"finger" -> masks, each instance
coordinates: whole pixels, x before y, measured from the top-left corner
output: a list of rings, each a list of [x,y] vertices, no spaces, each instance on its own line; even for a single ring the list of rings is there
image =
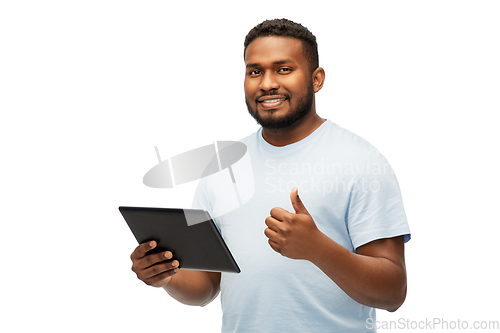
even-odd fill
[[[271,216],[279,221],[284,221],[285,217],[289,214],[291,214],[291,213],[284,209],[280,207],[273,207],[275,208],[271,209],[270,214]]]
[[[138,274],[138,278],[146,282],[146,281],[151,279],[157,276],[158,275],[163,275],[168,272],[173,275],[173,271],[179,266],[179,262],[177,260],[173,260],[171,261],[165,262],[157,264],[146,269],[142,271]],[[163,277],[164,278],[167,276]]]
[[[272,249],[277,252],[281,254],[281,247],[275,242],[271,240],[268,241],[268,242]]]
[[[149,251],[155,248],[157,244],[156,243],[155,241],[149,241],[151,242],[147,242],[143,243],[136,247],[136,248],[131,255],[131,259],[134,260],[136,260],[144,257],[148,251]]]
[[[298,188],[294,187],[291,192],[290,195],[291,202],[296,214],[305,214],[310,215],[309,213],[302,202],[298,194]]]
[[[271,229],[275,231],[278,231],[279,227],[278,227],[280,223],[282,223],[283,222],[279,221],[273,217],[272,216],[268,216],[265,220],[265,224]]]
[[[174,268],[176,269],[169,270],[155,276],[144,281],[146,284],[155,287],[161,287],[168,283],[173,275],[174,275],[179,272],[179,268]]]
[[[169,251],[164,251],[166,252],[162,252],[148,255],[140,259],[133,261],[133,265],[132,270],[136,272],[141,271],[147,268],[162,262],[170,260],[173,256],[171,252]]]
[[[266,228],[264,231],[265,236],[274,242],[277,242],[279,238],[279,234],[276,231],[269,228]]]

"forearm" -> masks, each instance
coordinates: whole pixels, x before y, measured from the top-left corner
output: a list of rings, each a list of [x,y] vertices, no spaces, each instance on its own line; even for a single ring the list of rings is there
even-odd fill
[[[218,294],[220,290],[219,282],[220,280],[220,274],[217,278],[216,273],[203,272],[203,271],[186,270],[180,269],[163,288],[172,297],[183,304],[195,306],[204,306],[210,303]]]
[[[319,240],[316,248],[319,249],[312,256],[310,260],[337,284],[345,293],[358,302],[368,306],[385,309],[389,311],[395,311],[404,301],[406,294],[406,274],[404,263],[402,264],[383,257],[376,257],[353,253],[337,243],[323,234]]]

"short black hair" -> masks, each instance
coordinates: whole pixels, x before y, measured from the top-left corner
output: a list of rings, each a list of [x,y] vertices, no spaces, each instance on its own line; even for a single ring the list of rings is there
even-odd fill
[[[262,37],[276,36],[297,38],[302,41],[303,49],[304,54],[309,63],[309,67],[312,73],[315,69],[319,67],[319,58],[316,38],[306,27],[285,18],[281,19],[266,20],[250,30],[245,39],[244,44],[244,55],[249,44],[257,38]]]

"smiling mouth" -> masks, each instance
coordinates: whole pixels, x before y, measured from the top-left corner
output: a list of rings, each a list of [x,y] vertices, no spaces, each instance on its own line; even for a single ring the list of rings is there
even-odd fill
[[[260,104],[263,109],[274,109],[279,107],[283,105],[287,98],[283,96],[276,97],[274,96],[266,96],[259,98],[257,102]]]

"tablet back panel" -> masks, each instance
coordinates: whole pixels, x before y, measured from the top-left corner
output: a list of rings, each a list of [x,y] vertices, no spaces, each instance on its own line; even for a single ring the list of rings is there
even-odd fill
[[[140,244],[154,239],[158,245],[152,252],[171,251],[180,264],[179,268],[186,269],[222,272],[232,272],[239,273],[240,269],[231,254],[213,221],[204,210],[192,210],[161,208],[129,207],[118,207],[136,239]],[[188,226],[186,219],[186,214],[203,214],[207,217],[205,221]]]

